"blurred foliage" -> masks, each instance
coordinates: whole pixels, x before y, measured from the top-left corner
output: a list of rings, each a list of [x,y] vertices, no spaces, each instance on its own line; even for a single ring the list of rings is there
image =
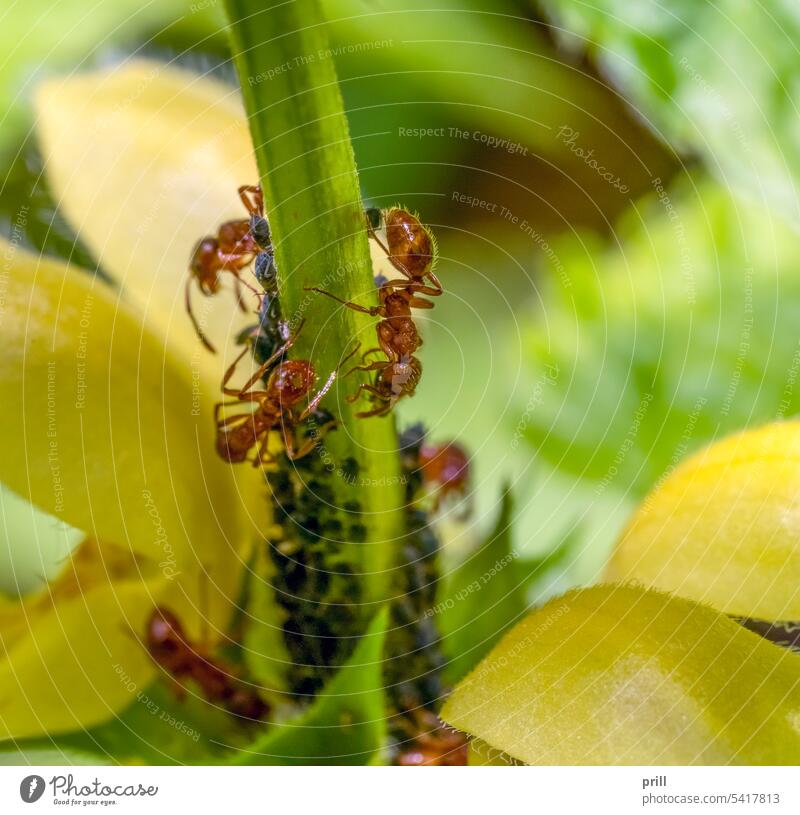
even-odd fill
[[[437,593],[436,618],[442,637],[442,649],[448,660],[445,675],[452,681],[458,681],[486,654],[508,626],[516,621],[526,608],[524,586],[517,569],[516,556],[511,547],[511,530],[513,504],[510,491],[506,490],[503,495],[500,513],[493,531],[485,543],[475,552],[466,557],[462,564],[441,581]]]
[[[432,7],[422,0],[322,0],[331,24],[331,33],[364,191],[384,205],[398,197],[430,215],[449,212],[453,206],[441,192],[453,186],[484,199],[497,200],[548,230],[562,230],[572,222],[603,227],[647,186],[652,175],[670,176],[677,165],[674,157],[627,109],[622,100],[601,81],[589,65],[564,61],[526,4],[509,0],[445,0]],[[598,176],[558,134],[563,126],[578,132],[610,171],[622,177],[629,189],[622,195]],[[494,136],[506,146],[486,142],[486,136]],[[430,127],[440,132],[419,134]]]
[[[0,751],[0,766],[56,766],[60,765],[79,766],[84,765],[89,766],[104,765],[112,763],[99,754],[87,753],[69,749],[51,749],[37,748],[25,749],[21,748],[13,751]]]
[[[221,27],[220,11],[215,2],[192,2],[188,0],[161,0],[145,3],[128,0],[102,0],[88,4],[82,0],[57,0],[53,2],[11,3],[4,9],[0,29],[0,47],[4,56],[0,71],[0,119],[3,123],[0,139],[0,154],[7,153],[29,124],[28,103],[32,89],[39,81],[55,70],[79,70],[100,60],[112,59],[153,42],[199,42]]]
[[[790,0],[766,3],[719,0],[712,2],[678,0],[665,4],[657,0],[556,0],[544,0],[539,4],[551,15],[563,42],[582,52],[587,47],[607,75],[654,130],[680,149],[701,153],[710,168],[725,184],[739,188],[797,224],[800,220],[797,185],[800,174],[800,142],[797,101],[800,30],[800,6]]]
[[[549,278],[543,306],[529,313],[525,350],[533,383],[557,371],[538,392],[538,401],[527,415],[524,438],[555,468],[596,482],[596,492],[610,490],[641,494],[689,451],[710,440],[737,429],[795,413],[800,407],[800,393],[795,387],[800,357],[796,327],[800,321],[800,279],[796,274],[798,251],[795,233],[756,206],[741,203],[720,188],[703,182],[698,188],[687,182],[665,197],[647,199],[619,225],[616,248],[607,249],[590,236],[557,244],[555,253],[570,279],[567,287],[555,273]]]
[[[464,557],[457,567],[443,577],[438,586],[436,607],[430,610],[435,616],[442,639],[442,649],[447,661],[444,671],[445,678],[451,682],[459,681],[484,657],[510,626],[517,622],[528,607],[528,594],[540,601],[546,578],[575,554],[576,545],[581,536],[568,533],[560,544],[544,555],[522,559],[512,546],[512,531],[517,522],[514,512],[515,503],[508,488],[503,492],[495,527],[480,548]],[[548,587],[545,592],[550,595],[552,588]]]

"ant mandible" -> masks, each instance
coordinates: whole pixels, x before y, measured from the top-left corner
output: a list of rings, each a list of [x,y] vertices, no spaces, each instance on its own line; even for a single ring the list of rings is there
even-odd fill
[[[263,720],[271,709],[256,690],[243,684],[221,660],[213,658],[202,648],[195,645],[189,640],[177,616],[166,607],[155,607],[149,618],[146,631],[146,648],[152,659],[171,676],[174,681],[180,698],[185,695],[184,681],[193,680],[200,688],[208,701],[219,703],[233,715],[250,720]]]
[[[225,222],[219,228],[216,236],[206,236],[197,243],[193,251],[190,263],[190,273],[185,284],[185,307],[199,338],[210,351],[215,352],[215,348],[205,335],[193,311],[191,301],[191,285],[195,280],[202,295],[209,296],[218,293],[221,283],[221,273],[228,272],[233,275],[237,302],[244,311],[240,285],[245,285],[259,297],[261,292],[240,277],[240,271],[262,256],[267,259],[273,258],[269,225],[264,215],[263,196],[259,185],[239,187],[238,194],[250,217],[246,219]]]
[[[295,410],[301,401],[309,396],[318,378],[313,363],[308,360],[279,360],[294,343],[302,327],[302,322],[296,333],[285,342],[264,362],[241,388],[230,388],[227,384],[233,375],[238,363],[249,349],[244,349],[226,372],[222,382],[222,390],[225,395],[236,397],[232,403],[218,403],[214,412],[217,429],[217,453],[229,463],[244,463],[253,447],[258,447],[252,463],[257,466],[272,458],[268,451],[269,433],[279,427],[282,433],[286,457],[293,461],[307,455],[315,445],[319,434],[336,424],[332,419],[319,429],[313,438],[307,439],[300,447],[296,447],[295,428],[316,411],[321,401],[333,385],[340,369],[358,351],[358,345],[344,358],[300,413]],[[220,409],[225,406],[255,404],[254,410],[220,418]],[[269,372],[264,390],[247,390]]]

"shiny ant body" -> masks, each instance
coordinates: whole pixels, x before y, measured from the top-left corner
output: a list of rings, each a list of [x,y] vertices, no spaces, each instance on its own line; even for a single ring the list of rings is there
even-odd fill
[[[371,208],[365,211],[369,235],[382,248],[390,262],[407,279],[391,281],[394,289],[408,289],[418,294],[437,296],[443,294],[443,288],[433,271],[437,256],[437,248],[435,239],[432,233],[415,215],[400,207],[393,207],[386,210]],[[382,228],[386,231],[386,243],[382,241],[377,232]]]
[[[170,675],[177,687],[179,698],[185,696],[184,684],[188,679],[197,684],[208,701],[218,703],[235,716],[254,721],[263,720],[269,714],[270,708],[256,690],[242,683],[222,661],[211,657],[204,649],[193,644],[186,635],[182,625],[176,615],[165,607],[156,607],[148,619],[145,645],[153,661]]]
[[[437,246],[431,232],[412,214],[400,207],[384,211],[369,208],[366,216],[370,236],[382,247],[391,263],[405,277],[394,279],[378,278],[379,306],[367,307],[345,300],[321,288],[311,287],[306,289],[329,297],[355,311],[382,318],[376,326],[379,347],[365,352],[361,365],[351,370],[377,372],[373,383],[360,385],[357,392],[347,400],[356,401],[362,393],[369,393],[377,403],[374,409],[356,414],[362,418],[387,415],[399,398],[413,395],[421,377],[421,363],[414,355],[423,343],[413,318],[412,309],[431,309],[434,304],[421,295],[436,296],[443,294],[442,286],[433,272]],[[386,358],[367,364],[364,358],[375,351],[382,351]],[[376,233],[383,223],[385,227],[386,243]]]
[[[271,240],[269,225],[264,215],[263,197],[260,186],[241,186],[238,191],[240,198],[249,214],[249,218],[225,222],[219,228],[216,235],[203,237],[195,246],[190,263],[190,273],[186,281],[185,292],[185,306],[197,334],[203,343],[210,351],[215,352],[214,347],[205,335],[193,311],[191,301],[191,286],[194,281],[203,295],[212,296],[220,290],[222,273],[227,272],[233,275],[237,300],[240,306],[244,310],[240,286],[244,285],[260,296],[259,291],[240,277],[240,272],[263,256],[262,265],[273,266]]]
[[[286,456],[292,461],[307,455],[315,445],[319,434],[335,424],[333,420],[318,429],[316,434],[296,447],[295,429],[309,417],[317,412],[319,404],[332,386],[342,365],[357,352],[357,345],[328,377],[324,384],[310,399],[302,412],[296,410],[302,400],[309,397],[318,378],[313,363],[307,360],[279,360],[294,343],[302,326],[288,339],[264,362],[240,389],[228,387],[238,363],[249,349],[245,348],[225,373],[221,389],[225,395],[236,397],[232,403],[218,403],[215,412],[217,431],[217,453],[229,463],[240,463],[246,461],[251,450],[257,448],[252,464],[257,466],[273,458],[268,451],[269,434],[280,427]],[[220,408],[229,405],[242,405],[255,404],[254,410],[220,418]],[[267,379],[265,389],[248,390],[265,375]]]

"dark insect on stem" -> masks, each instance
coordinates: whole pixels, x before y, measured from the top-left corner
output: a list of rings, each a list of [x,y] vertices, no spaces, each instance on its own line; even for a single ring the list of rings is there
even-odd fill
[[[440,647],[440,635],[432,609],[436,606],[439,571],[439,542],[430,516],[445,493],[465,490],[468,476],[466,453],[453,443],[440,445],[427,443],[425,427],[420,423],[409,426],[400,436],[400,458],[406,486],[406,531],[402,551],[402,568],[398,570],[391,611],[392,625],[387,663],[386,674],[394,713],[390,720],[394,763],[406,766],[464,764],[466,757],[466,743],[462,735],[443,727],[435,713],[446,691],[440,677],[444,660]]]
[[[216,235],[203,237],[196,245],[191,256],[189,273],[185,286],[185,306],[197,334],[207,349],[215,353],[215,348],[205,335],[193,311],[191,300],[192,282],[196,283],[201,293],[206,296],[215,295],[221,288],[221,275],[226,272],[232,274],[238,304],[242,310],[246,309],[242,298],[241,285],[245,286],[260,298],[261,294],[254,286],[241,278],[241,272],[262,255],[268,259],[272,257],[271,237],[268,223],[264,216],[263,197],[259,186],[241,186],[238,193],[249,214],[249,218],[226,222],[219,227]]]
[[[265,720],[271,709],[255,689],[243,683],[223,661],[209,655],[205,647],[192,643],[186,635],[182,625],[174,613],[163,607],[156,607],[149,618],[146,633],[146,648],[152,659],[172,678],[178,698],[183,699],[186,693],[185,683],[190,681],[196,684],[209,702],[218,703],[232,714],[246,720],[256,721]]]

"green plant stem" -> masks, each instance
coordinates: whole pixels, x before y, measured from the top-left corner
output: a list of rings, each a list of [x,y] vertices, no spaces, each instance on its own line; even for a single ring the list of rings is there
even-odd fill
[[[322,379],[339,365],[343,356],[359,340],[364,350],[375,345],[374,319],[304,289],[316,285],[346,299],[373,306],[377,301],[355,161],[325,23],[316,0],[265,3],[261,0],[226,0],[233,52],[249,120],[274,244],[282,312],[294,327],[306,320],[292,354],[297,358],[311,359]],[[368,375],[359,373],[339,380],[338,391],[323,404],[338,418],[338,429],[325,437],[325,446],[337,469],[350,458],[359,463],[355,484],[343,478],[334,478],[337,502],[356,501],[360,507],[367,535],[355,558],[363,575],[363,600],[376,604],[389,596],[389,581],[403,529],[402,492],[395,426],[392,419],[358,419],[355,414],[370,403],[348,404],[345,399]]]

